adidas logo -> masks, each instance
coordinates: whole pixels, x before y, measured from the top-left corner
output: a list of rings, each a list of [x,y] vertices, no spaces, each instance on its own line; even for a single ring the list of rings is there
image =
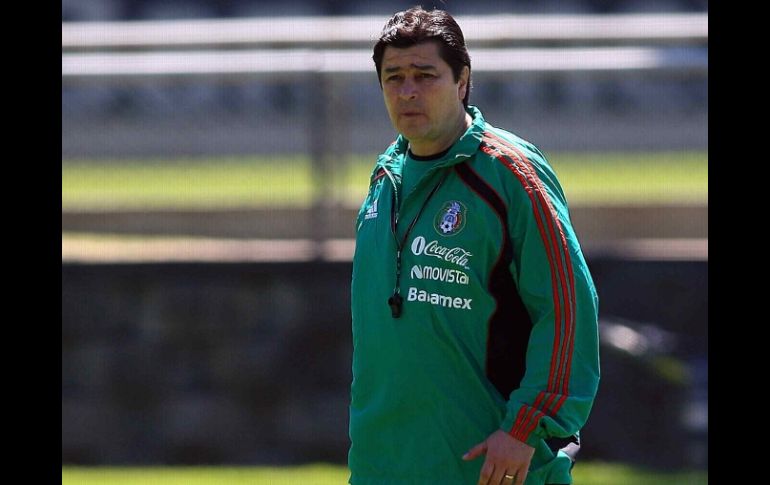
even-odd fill
[[[376,218],[378,215],[377,205],[378,203],[378,199],[375,199],[375,200],[372,205],[368,208],[366,212],[365,217],[366,220]]]

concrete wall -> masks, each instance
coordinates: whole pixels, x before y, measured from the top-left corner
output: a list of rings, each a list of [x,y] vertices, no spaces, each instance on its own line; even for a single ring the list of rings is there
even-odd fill
[[[251,464],[320,461],[345,463],[348,444],[347,429],[351,349],[349,302],[350,263],[242,264],[117,264],[90,265],[62,263],[62,461],[66,464]],[[636,328],[670,331],[672,346],[637,355],[603,345],[603,380],[591,420],[585,429],[582,459],[626,460],[656,467],[705,466],[705,433],[688,425],[686,411],[704,388],[696,386],[689,373],[693,364],[707,359],[707,262],[652,262],[589,258],[601,299],[601,316],[605,322],[621,319]],[[687,373],[678,375],[661,364],[661,356],[679,363]]]

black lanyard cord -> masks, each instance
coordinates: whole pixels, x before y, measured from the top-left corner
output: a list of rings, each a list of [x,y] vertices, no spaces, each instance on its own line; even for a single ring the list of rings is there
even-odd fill
[[[391,222],[392,231],[396,240],[397,246],[396,277],[393,295],[387,300],[390,307],[393,318],[399,318],[401,313],[403,300],[400,294],[401,256],[402,250],[407,240],[409,234],[423,212],[432,196],[434,195],[447,177],[449,170],[445,170],[441,178],[423,202],[418,212],[409,225],[403,237],[399,243],[397,234],[398,212],[399,208],[396,207],[395,192],[392,197],[393,207]]]

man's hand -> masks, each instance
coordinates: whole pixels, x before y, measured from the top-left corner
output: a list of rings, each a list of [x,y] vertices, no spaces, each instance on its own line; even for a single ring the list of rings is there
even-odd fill
[[[534,453],[534,448],[518,440],[501,430],[497,430],[484,441],[471,448],[462,458],[467,461],[472,460],[486,453],[486,459],[480,474],[478,485],[522,485],[526,479],[530,463]],[[506,478],[506,476],[515,478]]]

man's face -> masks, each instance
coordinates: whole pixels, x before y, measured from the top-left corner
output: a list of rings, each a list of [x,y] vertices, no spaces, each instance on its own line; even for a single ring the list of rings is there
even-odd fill
[[[441,150],[453,142],[457,132],[458,120],[463,119],[465,111],[462,102],[466,91],[469,72],[465,67],[459,80],[455,82],[450,66],[439,56],[439,45],[435,42],[427,42],[406,48],[386,47],[383,57],[381,75],[384,99],[391,121],[396,130],[408,139],[413,147],[420,146]]]

